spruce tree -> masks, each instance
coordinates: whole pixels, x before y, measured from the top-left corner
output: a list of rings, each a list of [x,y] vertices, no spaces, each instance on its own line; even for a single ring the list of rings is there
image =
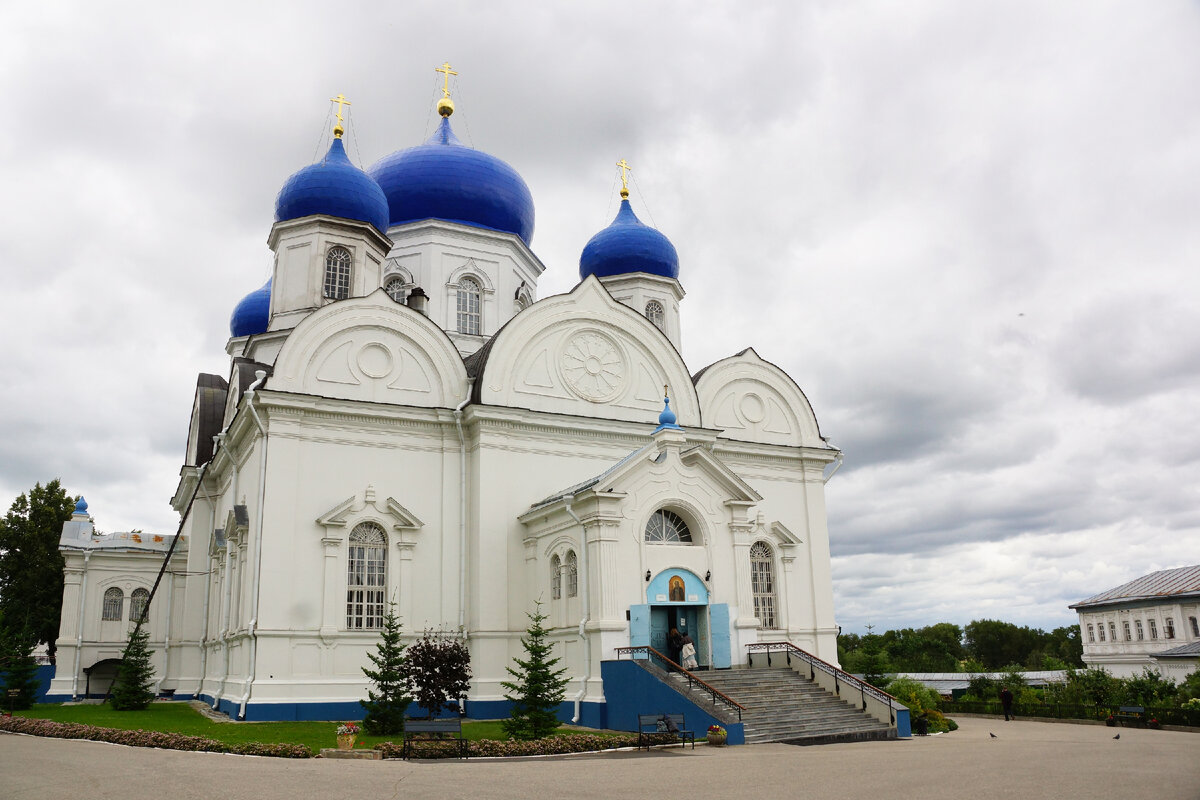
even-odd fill
[[[530,624],[521,642],[527,654],[527,659],[513,659],[520,671],[510,667],[506,670],[515,680],[501,683],[508,692],[504,697],[513,703],[510,719],[503,721],[504,731],[515,739],[538,739],[552,734],[560,725],[556,710],[566,694],[566,668],[554,669],[561,659],[550,657],[554,645],[546,641],[548,631],[541,624],[548,618],[539,610],[542,603],[538,602],[534,612],[527,614]]]
[[[28,709],[33,705],[38,687],[37,666],[33,653],[36,643],[34,635],[26,630],[18,632],[5,631],[0,642],[0,672],[3,676],[3,696],[0,701],[5,709]],[[18,693],[10,698],[8,693],[14,690]]]
[[[153,701],[154,670],[151,660],[151,653],[148,646],[149,635],[138,623],[130,634],[129,640],[122,657],[110,696],[112,707],[117,710],[143,710]]]
[[[392,735],[404,733],[404,714],[411,701],[404,691],[406,662],[404,647],[400,642],[400,624],[395,612],[395,603],[390,603],[384,619],[384,626],[376,652],[367,654],[375,669],[362,668],[363,673],[374,683],[374,691],[368,688],[368,699],[359,702],[367,711],[363,721],[363,726],[369,735]]]

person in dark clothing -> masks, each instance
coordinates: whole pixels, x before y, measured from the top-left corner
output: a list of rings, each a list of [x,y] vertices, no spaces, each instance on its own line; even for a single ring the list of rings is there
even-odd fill
[[[669,651],[667,655],[672,661],[679,662],[680,656],[680,651],[682,647],[682,637],[677,628],[672,627],[669,631],[668,636],[668,643]]]
[[[1006,686],[1001,688],[999,695],[1005,718],[1005,722],[1014,717],[1012,710],[1014,696],[1010,689]]]

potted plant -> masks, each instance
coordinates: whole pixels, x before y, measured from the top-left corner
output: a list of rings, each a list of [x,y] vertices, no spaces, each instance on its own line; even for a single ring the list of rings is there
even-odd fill
[[[1151,718],[1148,722],[1149,728],[1157,730],[1161,728],[1161,722],[1156,718]]]
[[[716,746],[725,746],[727,741],[727,730],[718,725],[710,725],[707,731],[707,741],[709,745]]]
[[[337,729],[337,739],[338,749],[348,750],[353,748],[357,736],[360,730],[358,725],[353,722],[347,722],[339,725]]]
[[[1106,726],[1111,727],[1115,727],[1116,723],[1114,718],[1111,714],[1107,716],[1105,722]]]

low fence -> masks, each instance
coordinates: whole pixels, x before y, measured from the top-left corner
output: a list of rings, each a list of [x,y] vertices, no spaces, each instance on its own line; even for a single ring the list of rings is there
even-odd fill
[[[1016,702],[1013,706],[1013,712],[1017,717],[1059,719],[1104,720],[1119,713],[1119,705],[1106,706],[1067,704],[1037,704]],[[1145,707],[1144,720],[1156,719],[1161,725],[1176,725],[1200,727],[1200,710],[1165,707]],[[950,701],[943,700],[938,706],[944,715],[952,716],[954,712],[1003,716],[1003,710],[1000,701],[970,701],[966,700]]]

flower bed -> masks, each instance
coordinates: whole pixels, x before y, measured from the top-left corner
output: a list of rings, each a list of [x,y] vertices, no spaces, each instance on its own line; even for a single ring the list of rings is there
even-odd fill
[[[468,752],[470,757],[507,757],[577,753],[637,746],[638,738],[636,734],[617,736],[601,736],[590,734],[569,734],[534,740],[480,740],[468,742]],[[385,742],[374,747],[386,758],[400,758],[402,750],[401,743]],[[429,754],[421,757],[436,758],[454,756],[458,754],[430,749]],[[653,743],[660,744],[675,742],[674,736],[662,735]]]
[[[147,747],[198,752],[210,752],[290,758],[310,758],[313,754],[309,748],[303,745],[281,743],[259,743],[255,742],[231,744],[196,736],[155,731],[114,729],[76,723],[62,723],[41,719],[18,717],[0,717],[0,730],[54,738],[93,740],[138,747]]]

